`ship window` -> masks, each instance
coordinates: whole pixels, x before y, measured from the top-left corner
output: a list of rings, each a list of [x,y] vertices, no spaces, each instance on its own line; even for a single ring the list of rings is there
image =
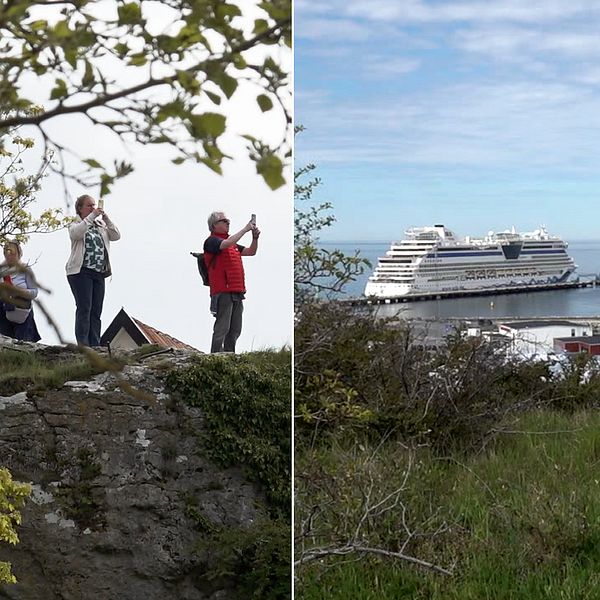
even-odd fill
[[[501,245],[502,251],[506,259],[510,260],[514,260],[518,258],[521,252],[522,242],[516,242],[512,241],[508,243]]]
[[[571,337],[575,337],[575,330],[573,327],[571,330]]]

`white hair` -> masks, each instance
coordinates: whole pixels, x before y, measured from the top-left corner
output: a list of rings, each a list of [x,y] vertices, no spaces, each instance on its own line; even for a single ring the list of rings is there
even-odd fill
[[[210,214],[207,220],[209,231],[213,231],[215,225],[223,216],[224,218],[225,213],[221,211],[215,211]]]

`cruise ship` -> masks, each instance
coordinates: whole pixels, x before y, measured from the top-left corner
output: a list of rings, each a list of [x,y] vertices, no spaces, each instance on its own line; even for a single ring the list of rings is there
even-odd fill
[[[576,270],[575,262],[567,253],[568,244],[558,237],[550,236],[545,227],[529,233],[518,233],[514,230],[495,233],[490,231],[486,237],[459,239],[443,225],[410,228],[402,241],[392,243],[390,248],[383,257],[379,258],[377,267],[369,278],[364,291],[366,297],[387,298],[448,294],[475,294],[496,289],[523,289],[556,285],[567,282]]]

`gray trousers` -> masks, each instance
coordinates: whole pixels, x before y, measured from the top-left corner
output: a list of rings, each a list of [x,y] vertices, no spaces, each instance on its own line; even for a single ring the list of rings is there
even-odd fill
[[[242,326],[243,300],[239,298],[240,294],[234,294],[225,292],[220,294],[217,300],[217,307],[211,347],[211,353],[226,352],[235,352],[235,348],[236,342],[241,333]]]

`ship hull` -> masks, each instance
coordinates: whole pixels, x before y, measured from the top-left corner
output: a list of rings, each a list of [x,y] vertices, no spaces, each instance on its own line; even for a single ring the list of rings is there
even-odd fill
[[[367,283],[364,296],[378,298],[422,297],[428,295],[434,296],[439,295],[475,295],[510,290],[521,291],[529,289],[533,291],[537,289],[551,289],[552,287],[561,288],[567,283],[570,273],[566,272],[564,276],[558,277],[554,276],[543,279],[534,279],[527,281],[509,281],[497,279],[482,285],[481,283],[464,281],[453,284],[436,284],[430,281],[424,285],[406,285]]]

